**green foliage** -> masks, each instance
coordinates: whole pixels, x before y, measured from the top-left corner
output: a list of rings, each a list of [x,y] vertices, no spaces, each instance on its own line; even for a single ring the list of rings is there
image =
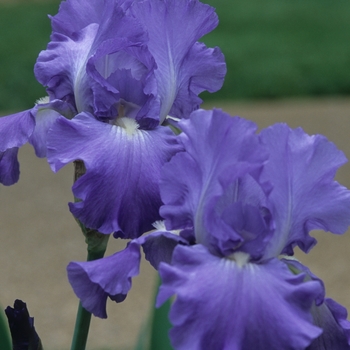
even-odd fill
[[[321,95],[344,95],[350,93],[350,20],[350,2],[346,0],[202,0],[217,8],[220,22],[218,28],[203,40],[210,46],[220,46],[226,57],[228,72],[223,89],[217,94],[203,94],[202,98],[231,99],[262,98],[277,98],[290,96]],[[24,0],[20,5],[0,4],[0,11],[0,110],[10,110],[17,111],[32,107],[35,100],[45,95],[45,90],[34,78],[33,67],[39,51],[46,48],[51,30],[47,14],[57,14],[59,0],[27,4]]]
[[[18,111],[32,107],[37,99],[46,95],[45,89],[37,82],[34,76],[33,69],[36,59],[40,51],[45,49],[47,45],[51,31],[50,21],[47,14],[57,14],[59,1],[47,1],[40,3],[28,3],[24,2],[20,4],[0,4],[0,36],[1,40],[0,51],[0,110],[13,111]]]
[[[228,71],[224,86],[220,93],[215,93],[214,98],[270,98],[292,96],[350,94],[350,48],[348,44],[350,40],[350,2],[343,0],[235,0],[202,0],[216,8],[220,22],[218,28],[208,35],[204,41],[210,46],[219,46],[225,55],[228,67]],[[206,94],[204,98],[208,98],[210,94]]]

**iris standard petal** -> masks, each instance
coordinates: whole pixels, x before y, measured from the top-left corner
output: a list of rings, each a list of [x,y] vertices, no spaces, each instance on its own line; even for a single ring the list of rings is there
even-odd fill
[[[152,223],[160,218],[158,210],[161,203],[158,184],[161,168],[175,153],[181,150],[172,131],[167,127],[160,126],[152,130],[139,130],[134,120],[126,118],[120,120],[119,125],[112,125],[98,121],[91,115],[82,113],[70,121],[59,117],[51,129],[48,152],[48,160],[53,170],[58,171],[61,167],[69,162],[79,159],[85,162],[86,174],[80,177],[73,186],[73,194],[82,201],[70,205],[71,212],[88,227],[96,229],[100,232],[105,233],[119,232],[119,236],[126,238],[134,238],[153,228]]]
[[[225,255],[243,240],[242,236],[226,223],[222,216],[227,207],[239,200],[239,178],[253,172],[259,172],[266,158],[266,154],[259,144],[258,138],[255,134],[256,124],[237,117],[233,118],[219,110],[209,111],[198,110],[192,114],[189,120],[184,120],[179,124],[183,132],[179,137],[179,141],[183,144],[186,152],[178,153],[169,163],[164,166],[161,181],[161,195],[164,204],[161,208],[160,213],[166,220],[168,229],[177,229],[194,228],[197,242],[218,250]],[[259,188],[258,183],[250,188]],[[260,196],[262,191],[256,193]]]
[[[189,247],[178,245],[173,254],[172,265],[161,264],[159,269],[162,280],[162,284],[157,298],[157,307],[174,294],[177,296],[170,312],[170,320],[173,326],[170,335],[173,347],[178,350],[222,349],[235,350],[304,349],[321,333],[321,329],[313,325],[310,311],[312,303],[322,286],[316,281],[303,282],[303,275],[294,276],[285,265],[277,259],[272,259],[262,264],[254,264],[246,261],[240,256],[234,256],[230,259],[213,256],[202,244]]]
[[[223,58],[218,49],[210,55],[202,46],[193,48],[197,40],[215,28],[219,22],[213,8],[196,0],[166,0],[164,1],[148,1],[136,2],[131,8],[132,14],[141,22],[149,36],[148,48],[154,58],[158,68],[155,73],[161,104],[160,118],[161,123],[169,113],[178,95],[182,97],[182,102],[186,101],[190,105],[183,105],[181,111],[179,102],[174,110],[179,117],[180,112],[187,112],[198,107],[198,97],[191,101],[193,93],[197,91],[200,84],[198,83],[210,68],[204,68],[204,61],[212,67],[216,66],[215,72],[211,71],[214,75],[203,88],[214,90],[222,85],[224,68]],[[195,71],[191,69],[195,63],[200,63]],[[219,81],[211,85],[209,81]],[[193,87],[190,80],[193,79]]]
[[[102,6],[101,0],[90,0],[88,3],[84,0],[65,0],[67,1],[61,2],[58,14],[51,18],[52,27],[53,31],[70,36],[84,28],[91,23],[101,23],[113,12],[114,8],[120,6],[124,9],[128,7],[130,0],[104,0]]]
[[[59,32],[54,31],[51,37],[51,41],[48,45],[47,50],[41,52],[35,66],[35,75],[40,83],[46,86],[51,98],[64,100],[75,106],[78,112],[84,111],[89,112],[93,112],[93,95],[91,87],[95,82],[87,75],[86,66],[88,61],[96,52],[99,46],[108,42],[113,48],[113,42],[122,39],[131,39],[137,41],[142,40],[144,33],[135,19],[125,15],[125,12],[118,5],[116,1],[106,0],[102,7],[100,2],[94,1],[87,6],[78,2],[71,1],[66,5],[60,8],[64,15],[60,12],[58,16],[63,21],[59,27]],[[80,15],[83,19],[70,18],[78,23],[79,30],[72,32],[69,30],[62,30],[63,23],[68,20],[63,18],[73,16],[78,7],[82,6]],[[88,14],[93,11],[93,6],[97,7],[95,13],[88,22]],[[86,24],[83,28],[79,22]],[[53,18],[53,23],[59,23]],[[68,12],[73,9],[72,13]],[[101,92],[100,96],[104,96]]]
[[[261,181],[272,181],[273,188],[269,196],[272,214],[276,223],[276,232],[266,252],[266,257],[278,256],[282,252],[292,255],[292,247],[297,244],[305,253],[316,243],[315,239],[309,236],[309,231],[313,229],[320,229],[340,234],[345,232],[350,223],[350,191],[333,180],[337,169],[347,161],[343,152],[339,151],[334,144],[330,142],[324,137],[320,135],[309,136],[300,128],[292,130],[286,124],[277,124],[262,131],[260,137],[269,150],[269,160],[265,165],[261,177]]]
[[[178,73],[178,91],[172,107],[168,114],[178,118],[187,118],[193,110],[198,109],[203,100],[197,96],[203,91],[216,92],[222,87],[227,70],[226,67],[224,55],[219,48],[208,48],[202,43],[197,42],[193,46],[184,60],[183,60],[181,68]]]
[[[106,304],[108,296],[115,301],[120,302],[124,300],[131,287],[131,278],[139,274],[140,254],[140,245],[136,242],[131,241],[129,245],[122,251],[116,253],[108,257],[88,262],[70,262],[67,268],[68,278],[75,293],[80,300],[84,308],[96,316],[102,318],[107,318],[106,308]]]

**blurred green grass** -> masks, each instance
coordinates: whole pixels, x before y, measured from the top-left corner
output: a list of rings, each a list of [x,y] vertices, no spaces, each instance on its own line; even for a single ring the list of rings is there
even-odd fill
[[[293,96],[346,95],[350,93],[350,0],[203,0],[216,8],[220,21],[218,28],[205,37],[204,41],[210,46],[219,46],[225,54],[228,71],[223,89],[218,94],[202,94],[203,99],[238,99],[279,98]],[[34,101],[45,94],[44,89],[35,81],[33,67],[38,53],[46,47],[50,33],[50,24],[46,14],[56,14],[59,1],[15,5],[0,4],[0,110],[19,110],[32,107]]]

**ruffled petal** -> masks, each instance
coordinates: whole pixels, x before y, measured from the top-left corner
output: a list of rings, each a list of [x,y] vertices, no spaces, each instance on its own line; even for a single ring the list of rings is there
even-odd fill
[[[337,169],[347,161],[343,152],[339,151],[334,144],[330,142],[324,137],[320,135],[309,136],[300,128],[293,130],[284,124],[277,124],[266,129],[261,132],[261,139],[270,152],[269,160],[264,167],[261,177],[261,181],[272,181],[273,188],[270,194],[271,209],[276,225],[276,233],[266,252],[266,257],[278,256],[283,251],[291,256],[293,247],[297,244],[305,253],[316,243],[315,239],[309,236],[309,230],[320,229],[340,234],[345,232],[350,223],[350,191],[333,180]]]
[[[342,306],[333,300],[325,297],[325,293],[323,290],[320,295],[316,297],[315,301],[311,309],[311,311],[315,325],[323,329],[323,333],[318,338],[314,340],[307,350],[341,350],[350,349],[350,323],[347,319],[347,310]],[[305,266],[292,257],[289,257],[282,259],[295,274],[303,273],[305,276],[304,280],[307,281],[311,280],[320,282],[323,286],[323,282]]]
[[[313,316],[315,325],[323,329],[323,333],[316,339],[312,343],[306,350],[343,350],[350,349],[350,323],[347,319],[347,310],[342,306],[333,300],[328,298],[319,306],[314,305],[312,309],[312,316]]]
[[[178,75],[178,92],[173,105],[169,113],[169,115],[179,118],[187,118],[193,110],[198,109],[203,100],[197,96],[203,91],[214,92],[220,90],[223,84],[226,73],[226,67],[224,55],[219,48],[208,48],[202,43],[197,42],[191,49],[183,62],[181,69]]]
[[[0,183],[7,186],[12,185],[18,181],[20,173],[18,160],[17,156],[19,147],[23,146],[29,139],[33,132],[35,125],[35,120],[31,110],[27,110],[22,112],[7,116],[0,117]]]
[[[252,176],[243,180],[244,176],[254,172],[259,172],[266,158],[266,154],[259,144],[255,124],[237,117],[233,118],[219,110],[209,111],[200,110],[192,113],[190,120],[183,121],[179,124],[183,132],[179,137],[179,141],[183,144],[186,152],[179,153],[164,167],[160,186],[163,203],[160,212],[165,219],[168,229],[186,229],[194,228],[196,242],[209,246],[220,254],[225,255],[231,254],[236,247],[241,245],[243,240],[249,241],[248,235],[242,233],[248,229],[244,222],[251,221],[251,228],[255,230],[253,239],[260,233],[264,238],[268,231],[258,205],[256,211],[250,206],[259,204],[265,197],[264,191]],[[247,215],[242,222],[234,222],[228,218],[236,211],[240,215]],[[227,210],[231,207],[231,215]]]
[[[160,119],[162,123],[175,102],[173,110],[177,117],[183,117],[185,113],[198,107],[199,99],[194,94],[203,88],[213,91],[221,87],[225,70],[225,66],[223,56],[218,49],[214,51],[206,50],[202,44],[194,46],[197,40],[215,28],[219,22],[213,8],[196,0],[168,0],[164,1],[148,1],[136,2],[131,8],[131,12],[143,25],[149,37],[148,47],[156,62],[158,68],[155,72],[161,104]],[[204,85],[203,80],[209,71],[211,76]],[[193,70],[193,66],[198,64],[197,69]],[[206,63],[210,66],[205,67]]]
[[[108,297],[117,302],[122,302],[126,297],[132,285],[132,277],[138,275],[141,255],[140,248],[142,246],[147,260],[151,263],[153,267],[157,268],[160,262],[170,262],[174,248],[179,242],[186,245],[186,241],[177,235],[170,232],[157,231],[131,241],[124,250],[116,253],[111,256],[97,260],[86,262],[72,262],[67,266],[68,278],[70,283],[76,295],[81,300],[83,307],[98,317],[106,318],[106,303]]]
[[[87,6],[79,1],[72,1],[61,7],[57,19],[53,18],[53,27],[59,29],[51,34],[51,41],[48,45],[47,50],[41,52],[35,66],[35,73],[39,82],[48,87],[47,91],[52,99],[60,99],[68,102],[76,108],[78,112],[84,111],[89,112],[94,112],[92,85],[97,89],[99,85],[87,74],[86,68],[88,61],[96,52],[100,45],[110,45],[112,51],[116,41],[129,40],[137,42],[143,40],[144,33],[135,19],[125,15],[121,7],[115,1],[107,0],[102,5],[97,1],[93,1]],[[67,30],[62,28],[69,20],[77,23],[77,25],[68,25]],[[90,20],[88,16],[96,9],[96,14],[91,15]],[[98,94],[101,98],[104,94],[98,90]],[[78,30],[73,32],[73,27]],[[74,18],[75,13],[78,17]]]
[[[290,349],[304,349],[321,333],[321,329],[313,325],[310,311],[313,301],[323,287],[316,281],[303,282],[303,275],[294,276],[283,263],[276,259],[272,259],[263,264],[255,264],[235,259],[220,258],[213,255],[202,245],[187,247],[178,245],[174,251],[172,265],[161,264],[159,269],[162,281],[157,300],[157,306],[161,305],[166,299],[175,294],[176,298],[169,315],[173,327],[170,333],[172,344],[176,350],[217,349],[243,350]]]
[[[106,19],[106,15],[111,13],[116,5],[126,9],[130,4],[131,0],[104,0],[104,6],[101,6],[101,0],[90,0],[88,3],[84,0],[65,0],[67,1],[61,2],[58,14],[51,18],[52,27],[53,31],[70,36],[92,23],[101,23]]]
[[[106,307],[107,298],[109,297],[113,300],[119,302],[123,301],[131,287],[131,278],[139,274],[140,256],[140,245],[136,242],[131,241],[125,249],[108,257],[88,262],[72,262],[67,266],[68,279],[75,293],[80,300],[84,308],[96,316],[102,318],[107,318]]]
[[[153,228],[152,223],[160,218],[158,210],[161,203],[158,184],[161,167],[177,152],[181,149],[174,135],[169,128],[160,126],[153,130],[139,130],[134,120],[126,119],[131,125],[123,127],[100,122],[91,115],[82,113],[70,121],[60,117],[51,129],[50,134],[48,160],[54,171],[58,171],[61,167],[69,162],[79,159],[85,162],[86,174],[80,177],[73,186],[73,194],[82,201],[70,205],[71,212],[88,227],[96,229],[100,232],[105,233],[119,232],[118,236],[125,238],[134,238]]]

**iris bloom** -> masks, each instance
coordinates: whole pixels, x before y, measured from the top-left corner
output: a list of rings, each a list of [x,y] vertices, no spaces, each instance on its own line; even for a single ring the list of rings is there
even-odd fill
[[[49,98],[39,101],[33,109],[0,119],[0,182],[8,186],[18,180],[19,172],[17,149],[28,141],[33,145],[38,156],[47,158],[53,170],[57,171],[70,161],[83,160],[87,172],[77,180],[73,187],[73,194],[81,201],[70,204],[70,211],[88,227],[107,234],[114,232],[123,237],[136,237],[151,227],[151,223],[159,218],[158,210],[161,203],[158,186],[161,166],[181,149],[169,127],[163,126],[168,115],[177,118],[185,118],[202,103],[197,94],[205,90],[213,92],[221,88],[226,68],[221,50],[208,48],[197,40],[216,27],[218,20],[213,8],[196,0],[99,1],[68,0],[61,4],[58,14],[51,18],[53,32],[47,49],[39,54],[35,67],[35,75],[39,82],[47,88]]]
[[[159,227],[157,231],[131,241],[125,250],[109,257],[92,262],[71,262],[68,267],[68,276],[74,290],[86,308],[97,316],[106,317],[105,308],[107,297],[119,301],[124,298],[131,287],[131,278],[138,273],[141,246],[152,265],[159,270],[162,280],[157,300],[157,307],[172,296],[176,296],[169,315],[173,327],[169,333],[174,349],[349,349],[350,324],[346,319],[347,311],[335,302],[326,298],[323,283],[304,266],[291,257],[296,246],[306,253],[317,243],[308,233],[314,229],[321,229],[338,234],[344,233],[350,223],[350,192],[334,180],[335,171],[346,162],[345,155],[323,136],[308,136],[301,128],[292,130],[286,124],[276,124],[256,134],[256,124],[237,117],[233,118],[218,110],[210,111],[197,110],[188,120],[180,122],[182,132],[177,139],[185,151],[176,154],[163,168],[160,188],[163,202],[160,212],[165,221],[167,229]]]

